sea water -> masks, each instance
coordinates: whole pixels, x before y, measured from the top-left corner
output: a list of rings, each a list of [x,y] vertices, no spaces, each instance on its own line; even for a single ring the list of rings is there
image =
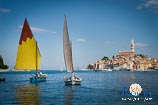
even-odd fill
[[[80,86],[65,86],[64,83],[64,76],[68,73],[52,70],[44,70],[41,72],[48,74],[48,77],[46,82],[37,83],[37,84],[30,83],[29,79],[31,75],[36,72],[2,72],[0,73],[0,77],[5,77],[7,81],[3,82],[0,82],[0,105],[158,105],[158,72],[154,71],[150,72],[141,72],[119,71],[105,72],[83,71],[78,71],[77,70],[76,75],[82,78],[82,82]],[[122,94],[124,88],[126,87],[128,92],[128,89],[133,83],[136,83],[140,85],[142,89],[142,91],[140,95],[136,96],[132,96],[129,91],[128,93]],[[143,95],[144,93],[149,94],[150,92],[150,95]],[[151,100],[147,100],[145,99],[150,99]]]

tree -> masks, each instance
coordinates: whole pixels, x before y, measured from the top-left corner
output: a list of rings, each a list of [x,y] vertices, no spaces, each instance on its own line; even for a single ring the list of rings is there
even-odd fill
[[[107,61],[109,60],[109,58],[105,56],[101,59]]]
[[[115,59],[115,56],[113,54],[112,59]]]
[[[4,65],[2,56],[0,54],[0,68],[4,67],[2,66]]]
[[[3,59],[1,55],[0,56],[0,68],[3,69],[8,69],[8,65],[4,65]]]
[[[134,56],[140,56],[142,58],[148,57],[142,54],[137,54]]]
[[[93,65],[89,64],[87,67],[87,69],[94,69]]]

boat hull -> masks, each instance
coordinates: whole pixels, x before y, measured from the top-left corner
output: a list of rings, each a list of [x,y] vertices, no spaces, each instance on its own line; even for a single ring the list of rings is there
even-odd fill
[[[0,82],[3,81],[5,81],[5,78],[1,77],[0,78]]]
[[[43,82],[46,81],[46,77],[31,77],[30,80],[31,83]]]
[[[81,83],[81,81],[75,81],[69,80],[71,81],[64,81],[65,83],[65,85],[80,85]]]
[[[75,76],[74,72],[73,72],[71,77],[66,78],[68,77],[64,77],[65,86],[66,85],[80,85],[82,80],[82,79],[76,76]]]

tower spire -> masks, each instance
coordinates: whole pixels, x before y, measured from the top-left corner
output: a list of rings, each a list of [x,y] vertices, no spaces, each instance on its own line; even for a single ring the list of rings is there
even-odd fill
[[[131,40],[131,43],[130,48],[131,52],[133,52],[134,54],[135,50],[135,45],[134,40]]]

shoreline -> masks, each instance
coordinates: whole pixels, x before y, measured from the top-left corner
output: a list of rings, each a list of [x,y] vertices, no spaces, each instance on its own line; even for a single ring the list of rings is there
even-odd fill
[[[0,72],[10,72],[12,70],[8,69],[0,69]]]
[[[34,70],[17,70],[5,69],[0,69],[0,72],[29,72]]]
[[[0,69],[0,74],[1,72],[32,72],[32,71],[36,71],[36,70],[11,70],[11,69]],[[79,71],[84,71],[85,73],[86,71],[92,71],[92,72],[114,72],[114,71],[127,71],[127,70],[112,70],[112,71],[107,71],[107,70],[79,70]],[[142,71],[142,70],[131,71],[130,69],[129,72],[153,72],[153,71],[158,71],[158,70],[146,70],[146,71]],[[59,70],[50,70],[50,71],[59,71]],[[47,70],[46,70],[47,71]],[[78,70],[77,70],[78,71]]]

